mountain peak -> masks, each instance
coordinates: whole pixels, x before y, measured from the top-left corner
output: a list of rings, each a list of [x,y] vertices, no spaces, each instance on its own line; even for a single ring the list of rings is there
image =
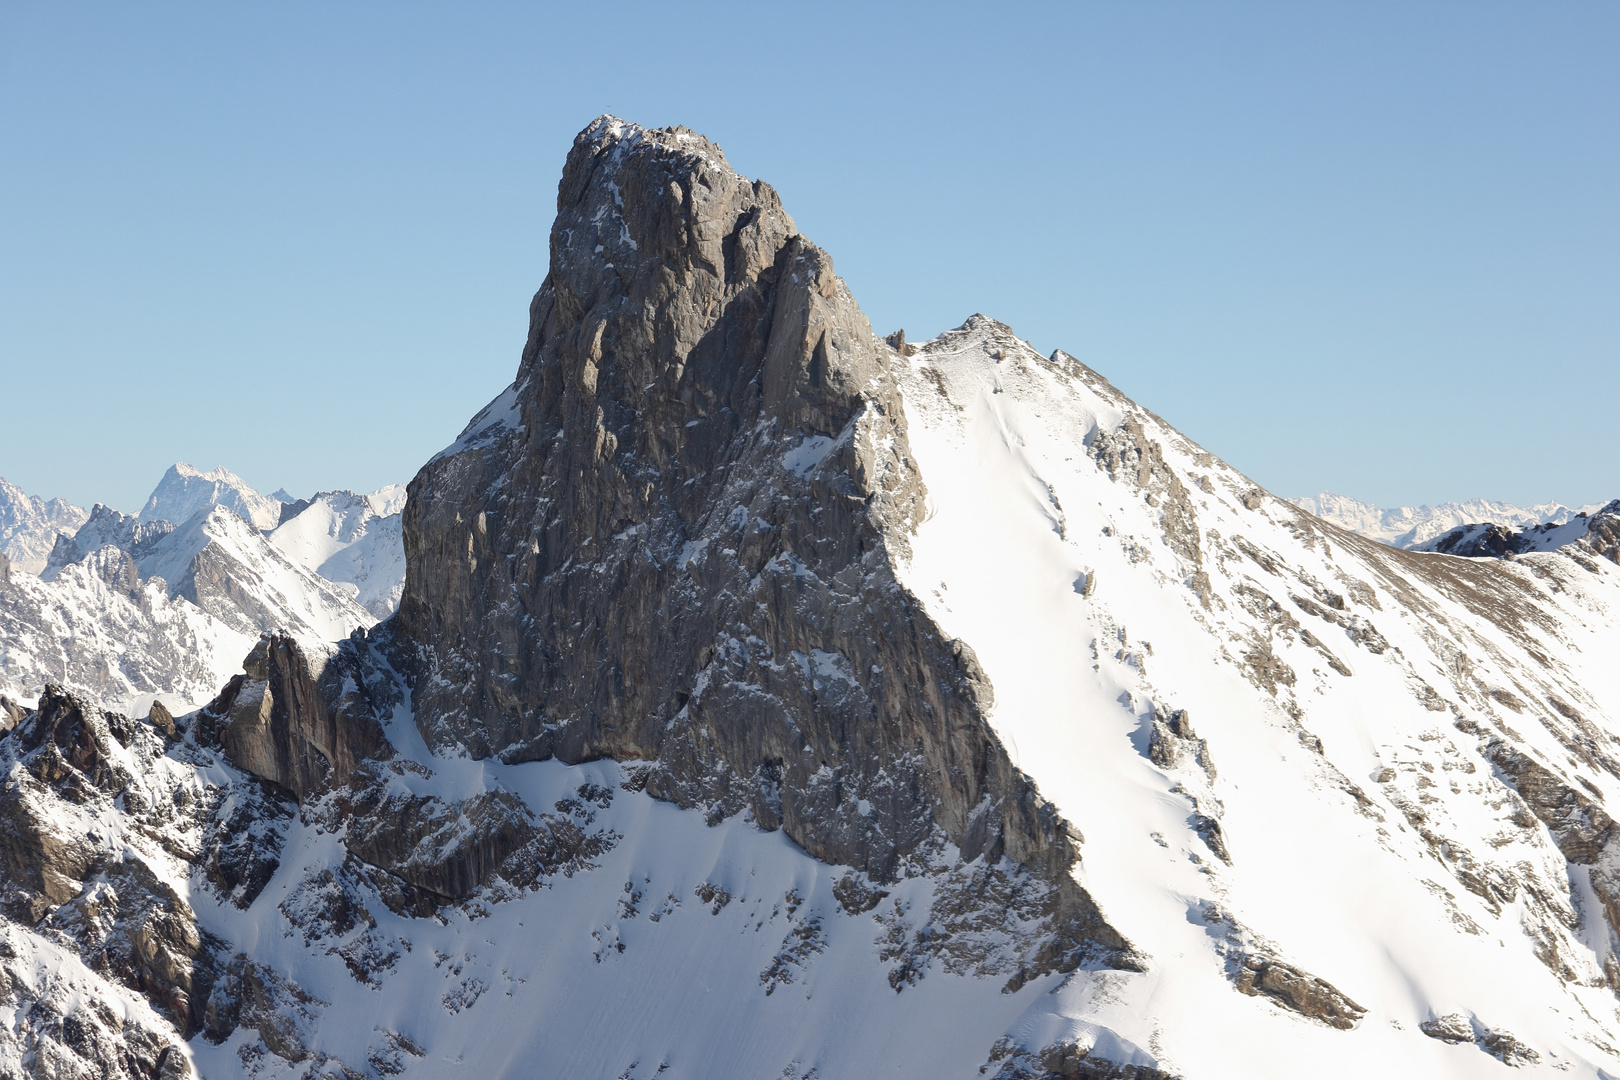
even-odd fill
[[[181,524],[217,505],[226,507],[261,530],[273,529],[280,522],[281,502],[261,494],[232,472],[220,466],[206,473],[184,462],[177,462],[168,469],[137,516],[145,521],[164,520]]]

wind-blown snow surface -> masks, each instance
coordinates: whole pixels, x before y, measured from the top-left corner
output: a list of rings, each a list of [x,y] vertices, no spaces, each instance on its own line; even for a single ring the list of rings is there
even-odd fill
[[[1470,525],[1495,524],[1520,530],[1551,522],[1567,522],[1579,514],[1596,512],[1600,504],[1571,508],[1554,501],[1527,508],[1496,501],[1480,499],[1414,507],[1382,508],[1344,496],[1323,491],[1319,496],[1293,499],[1294,504],[1322,519],[1349,530],[1401,548],[1419,549],[1452,529]]]
[[[312,497],[307,506],[268,534],[270,543],[292,561],[327,580],[354,586],[354,600],[379,620],[396,611],[404,585],[405,567],[402,531],[404,485],[395,485],[364,496],[347,491],[322,492]]]
[[[9,559],[13,569],[37,575],[44,566],[59,533],[71,534],[81,526],[89,516],[85,510],[58,498],[46,500],[28,494],[0,477],[0,553]]]
[[[973,645],[997,691],[993,723],[1018,763],[1084,834],[1081,878],[1113,925],[1154,959],[1146,974],[1082,974],[1034,1002],[1018,1026],[1030,1046],[1106,1028],[1187,1076],[1497,1076],[1503,1065],[1468,1042],[1455,1046],[1421,1034],[1420,1023],[1460,1011],[1537,1049],[1544,1065],[1590,1076],[1616,1069],[1616,996],[1603,982],[1611,941],[1598,903],[1543,830],[1514,824],[1516,801],[1466,729],[1512,728],[1528,750],[1612,800],[1620,791],[1612,766],[1620,569],[1601,559],[1584,568],[1555,554],[1505,564],[1396,553],[1335,529],[1267,496],[1065,355],[1042,358],[996,323],[977,318],[912,356],[904,378],[911,443],[930,491],[906,580],[945,629]],[[1237,925],[1273,943],[1277,955],[1328,981],[1369,1011],[1353,1031],[1331,1030],[1234,991],[1222,952]],[[1147,747],[1155,710],[1187,710],[1218,773],[1155,766]],[[1097,450],[1129,420],[1162,452],[1162,471],[1129,459],[1112,479]],[[1195,517],[1197,546],[1172,550],[1171,503],[1179,494]],[[1517,876],[1519,888],[1477,897],[1461,880],[1488,867]],[[1218,818],[1232,864],[1223,862],[1196,830],[1198,814]],[[1599,748],[1580,762],[1571,748],[1583,739]]]
[[[143,521],[164,520],[177,523],[186,522],[213,506],[223,506],[235,512],[261,530],[273,529],[279,523],[282,501],[262,495],[236,475],[221,467],[208,472],[202,472],[183,462],[172,466],[159,483],[138,515]]]

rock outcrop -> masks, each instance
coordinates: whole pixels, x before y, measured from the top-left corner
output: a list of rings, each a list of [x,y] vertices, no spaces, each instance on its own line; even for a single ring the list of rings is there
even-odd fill
[[[371,705],[358,688],[365,684],[354,678],[354,653],[339,649],[313,665],[303,646],[293,637],[278,633],[265,635],[244,662],[243,674],[235,676],[205,712],[219,722],[215,736],[237,766],[278,785],[302,801],[323,787],[344,784],[363,760],[393,756]]]
[[[165,520],[144,520],[122,513],[99,503],[93,507],[88,519],[71,535],[59,533],[40,575],[45,580],[52,581],[68,566],[80,563],[103,547],[112,546],[127,553],[134,559],[144,558],[162,539],[175,531],[175,523]]]
[[[651,131],[604,116],[577,138],[560,182],[550,273],[531,306],[530,335],[515,384],[412,481],[405,519],[407,581],[398,619],[398,665],[411,675],[417,723],[430,744],[513,760],[649,759],[645,790],[718,819],[744,810],[765,828],[782,828],[815,857],[887,880],[925,863],[948,840],[965,860],[1010,858],[1061,890],[1082,944],[1059,962],[1121,961],[1128,949],[1067,873],[1078,855],[1070,830],[1012,763],[984,719],[991,691],[967,645],[947,638],[894,576],[925,500],[890,360],[825,253],[801,237],[770,186],[735,174],[716,145],[685,130]]]
[[[171,811],[156,799],[143,768],[164,755],[165,737],[147,725],[94,708],[55,687],[47,687],[37,707],[0,738],[0,883],[0,997],[29,1016],[20,1034],[37,1061],[52,1061],[64,1077],[80,1075],[69,1066],[103,1042],[124,1047],[101,1058],[108,1076],[187,1076],[190,1070],[165,1026],[184,1037],[199,1029],[213,971],[210,945],[185,897],[153,870],[142,852],[105,834],[116,807],[155,834]],[[72,987],[74,964],[142,996],[152,1011],[117,1019]],[[53,974],[43,975],[39,952],[59,950],[65,945],[78,955],[45,960]],[[11,939],[6,924],[31,927],[32,935]],[[24,951],[37,955],[31,963],[22,962]],[[0,1056],[6,1051],[7,1036],[0,1036]]]

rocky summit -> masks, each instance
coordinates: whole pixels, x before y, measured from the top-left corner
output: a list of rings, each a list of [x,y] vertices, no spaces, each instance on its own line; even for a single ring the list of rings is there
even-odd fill
[[[877,336],[823,251],[800,234],[770,185],[741,176],[704,136],[601,117],[578,135],[563,167],[549,257],[515,380],[413,478],[404,501],[334,492],[272,506],[225,472],[176,471],[138,520],[99,507],[39,558],[49,581],[0,559],[0,818],[0,1077],[905,1077],[1106,1078],[1620,1075],[1620,778],[1616,503],[1561,525],[1457,527],[1403,551],[1275,498],[1062,351],[1046,355],[982,314],[927,341]],[[239,646],[227,674],[201,644]]]

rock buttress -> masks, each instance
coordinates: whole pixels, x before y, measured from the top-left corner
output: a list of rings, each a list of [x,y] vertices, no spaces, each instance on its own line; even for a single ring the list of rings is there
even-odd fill
[[[893,573],[923,509],[925,486],[912,459],[891,359],[825,254],[798,234],[773,188],[734,173],[715,144],[684,130],[651,131],[603,116],[576,138],[559,187],[549,273],[532,304],[529,336],[515,384],[412,480],[404,521],[407,579],[397,624],[399,665],[410,673],[417,723],[430,744],[516,761],[555,756],[570,763],[603,757],[652,762],[637,775],[651,793],[720,818],[746,809],[763,828],[782,828],[812,855],[886,880],[926,863],[948,838],[966,861],[1007,857],[1054,887],[1072,941],[1055,967],[1129,952],[1068,873],[1078,855],[1068,827],[1010,761],[985,719],[991,691],[969,647],[946,638]]]

